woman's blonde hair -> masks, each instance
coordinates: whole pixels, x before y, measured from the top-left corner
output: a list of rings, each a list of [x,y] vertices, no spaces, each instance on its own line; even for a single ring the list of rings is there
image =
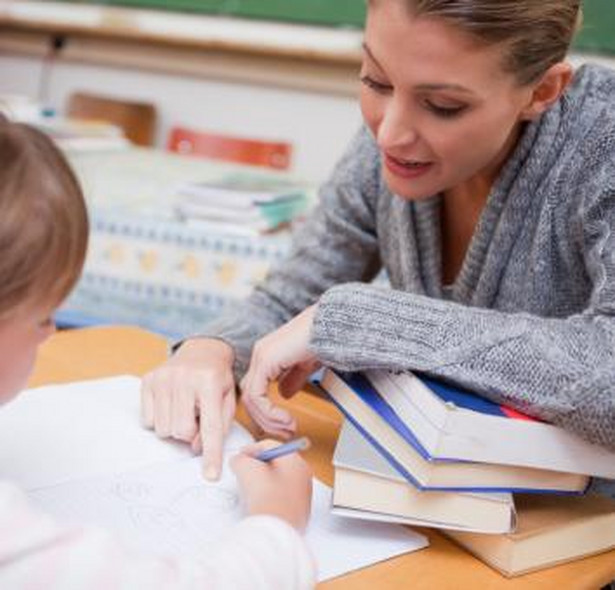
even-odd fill
[[[26,305],[42,305],[55,307],[66,297],[76,282],[82,270],[86,252],[89,227],[85,203],[79,183],[63,155],[47,136],[27,125],[10,122],[0,114],[0,318],[4,318],[17,308]]]
[[[405,0],[408,8],[413,16],[440,18],[468,33],[478,41],[488,45],[501,45],[504,50],[504,69],[516,75],[520,84],[528,84],[538,80],[551,67],[565,58],[582,18],[581,0]]]

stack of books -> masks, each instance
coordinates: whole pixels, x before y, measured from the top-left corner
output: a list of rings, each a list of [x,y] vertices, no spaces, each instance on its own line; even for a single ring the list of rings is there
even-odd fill
[[[179,217],[187,221],[215,224],[217,228],[222,227],[244,233],[267,233],[290,223],[305,213],[308,205],[307,191],[305,186],[285,178],[247,173],[232,173],[211,181],[187,183],[179,187],[175,209]]]
[[[93,152],[126,150],[130,148],[132,144],[125,136],[121,128],[109,122],[58,117],[44,117],[28,122],[52,138],[55,143],[63,150],[69,152]]]
[[[12,120],[28,124],[38,129],[47,135],[62,149],[69,152],[111,151],[128,149],[132,144],[125,136],[122,128],[109,122],[101,120],[90,120],[58,116],[34,100],[24,95],[16,95],[0,94],[0,112]]]
[[[390,521],[441,528],[455,540],[508,576],[615,547],[615,527],[611,526],[615,518],[615,502],[584,494],[592,476],[615,479],[615,453],[586,441],[571,433],[456,387],[408,372],[369,371],[365,373],[342,373],[327,368],[315,383],[333,399],[346,417],[334,455],[335,482],[333,496],[333,512],[350,517]],[[564,543],[559,549],[528,553],[530,558],[520,565],[512,565],[503,554],[524,539],[538,535],[540,544],[547,534],[536,530],[545,520],[535,517],[537,505],[550,507],[562,526],[581,515],[592,514],[594,518],[584,524],[592,529],[583,542],[572,547]]]
[[[515,532],[501,535],[487,535],[469,532],[449,530],[445,533],[458,544],[506,576],[513,577],[551,566],[600,553],[615,548],[615,500],[597,495],[580,497],[525,494],[514,497],[518,515]]]

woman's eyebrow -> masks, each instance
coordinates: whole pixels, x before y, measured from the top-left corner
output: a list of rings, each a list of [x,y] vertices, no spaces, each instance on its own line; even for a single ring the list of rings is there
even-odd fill
[[[362,42],[362,47],[367,56],[371,59],[380,70],[384,71],[384,69],[375,57],[371,51],[366,43],[367,42]]]
[[[452,90],[470,95],[474,94],[471,90],[459,84],[439,83],[423,83],[415,86],[415,89],[419,91],[431,91]],[[380,70],[385,71],[383,67],[376,58],[365,41],[362,44],[362,49],[369,58]]]
[[[462,92],[468,94],[474,94],[471,90],[463,86],[458,84],[436,83],[423,83],[425,84],[420,84],[415,87],[417,90],[426,91],[450,90],[454,90],[458,92]]]

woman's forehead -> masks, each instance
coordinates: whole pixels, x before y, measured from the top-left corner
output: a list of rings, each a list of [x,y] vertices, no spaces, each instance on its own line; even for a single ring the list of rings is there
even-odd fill
[[[364,42],[366,58],[390,77],[413,86],[456,86],[474,92],[486,85],[491,86],[499,80],[509,82],[512,77],[503,67],[503,47],[496,45],[486,45],[477,41],[464,31],[440,18],[428,17],[414,17],[404,8],[404,3],[393,0],[382,0],[369,10],[366,24]]]

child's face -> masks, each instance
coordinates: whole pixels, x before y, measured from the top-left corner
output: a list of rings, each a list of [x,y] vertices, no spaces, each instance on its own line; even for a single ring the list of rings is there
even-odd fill
[[[29,307],[18,310],[9,317],[0,321],[0,404],[5,403],[14,397],[25,385],[33,367],[38,347],[43,342],[55,331],[55,325],[51,317],[51,311],[40,307],[33,309]]]
[[[382,155],[384,179],[392,192],[408,199],[420,199],[453,189],[473,180],[492,182],[516,141],[520,121],[526,118],[533,94],[533,87],[519,85],[514,75],[502,68],[503,52],[499,47],[478,45],[464,33],[441,20],[411,16],[401,0],[382,0],[370,3],[366,25],[360,102],[364,118],[376,139]]]

